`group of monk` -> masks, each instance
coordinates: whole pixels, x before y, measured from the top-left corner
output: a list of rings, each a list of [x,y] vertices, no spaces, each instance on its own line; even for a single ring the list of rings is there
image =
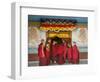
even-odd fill
[[[70,44],[66,42],[66,41],[62,39],[62,43],[60,44],[58,44],[54,39],[53,41],[50,39],[49,39],[45,42],[44,38],[43,40],[42,38],[41,42],[38,47],[38,51],[39,63],[40,66],[45,66],[55,64],[61,64],[59,65],[64,64],[66,64],[66,61],[68,61],[68,63],[73,64],[78,64],[79,62],[79,51],[77,47],[76,42],[75,43],[74,41],[72,46],[70,42]]]

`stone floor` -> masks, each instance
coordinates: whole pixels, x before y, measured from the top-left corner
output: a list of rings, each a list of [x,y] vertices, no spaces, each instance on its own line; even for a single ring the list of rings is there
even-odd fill
[[[28,64],[29,67],[34,66],[39,66],[39,61],[29,61]],[[81,59],[79,64],[88,64],[88,63],[87,59]],[[66,59],[66,63],[63,65],[70,65]],[[49,64],[52,65],[58,65],[56,64]],[[71,65],[73,65],[72,63]]]

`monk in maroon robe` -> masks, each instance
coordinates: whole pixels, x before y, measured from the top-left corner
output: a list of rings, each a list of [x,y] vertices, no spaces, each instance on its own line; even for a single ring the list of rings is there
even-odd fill
[[[50,60],[50,64],[52,60],[52,41],[49,37],[47,40],[47,42],[49,49],[49,54],[48,52],[49,56],[49,60],[48,61]]]
[[[67,56],[68,46],[66,41],[64,40],[62,40],[63,44],[63,54],[64,60],[66,63]]]
[[[51,45],[47,44],[46,43],[45,50],[46,62],[47,65],[51,64],[50,63],[50,46]]]
[[[74,42],[73,49],[73,62],[74,64],[78,64],[79,62],[79,52],[78,48],[76,44],[76,42]]]
[[[56,63],[57,61],[57,46],[56,41],[53,41],[52,46],[52,56],[51,54],[52,58],[52,63]]]
[[[38,51],[39,61],[39,65],[42,66],[46,65],[46,57],[44,53],[44,46],[45,44],[43,39],[42,38],[40,45],[39,43]]]
[[[58,59],[57,63],[60,64],[64,64],[65,63],[64,58],[64,45],[62,44],[57,44],[57,49]]]
[[[69,63],[73,63],[72,62],[73,50],[72,46],[69,44],[68,47],[69,45],[68,52],[68,56],[67,54],[68,61]]]

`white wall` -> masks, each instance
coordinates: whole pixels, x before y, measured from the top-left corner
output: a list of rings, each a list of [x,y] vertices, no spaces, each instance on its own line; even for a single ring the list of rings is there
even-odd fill
[[[88,29],[87,28],[81,29],[84,30],[84,33],[85,34],[81,33],[80,29],[82,28],[78,28],[72,31],[72,45],[74,41],[75,42],[76,42],[77,47],[78,46],[80,52],[87,52],[88,50]]]
[[[10,47],[11,43],[11,2],[15,2],[15,1],[19,2],[17,1],[31,2],[35,3],[40,4],[40,3],[46,5],[46,6],[51,5],[53,4],[58,5],[58,4],[63,6],[63,7],[68,5],[81,6],[93,6],[97,7],[98,11],[97,16],[98,14],[97,19],[94,20],[96,21],[100,21],[100,0],[1,0],[0,3],[0,81],[4,80],[8,82],[9,81],[14,81],[7,77],[10,76],[11,62],[11,45]],[[100,49],[99,47],[100,45],[100,28],[94,27],[96,28],[93,30],[97,30],[96,33],[98,35],[94,37],[97,37],[97,41],[96,41],[94,46],[95,50],[96,53],[95,54],[96,56],[94,57],[96,58],[98,62],[97,63],[97,71],[98,71],[97,75],[93,75],[77,76],[72,76],[72,75],[59,78],[56,77],[52,78],[39,79],[35,79],[31,82],[35,81],[33,82],[92,82],[96,81],[94,82],[99,82],[100,73],[99,69],[100,71],[100,51],[99,53]],[[100,27],[100,23],[98,23],[97,26]],[[97,53],[99,55],[96,55]]]

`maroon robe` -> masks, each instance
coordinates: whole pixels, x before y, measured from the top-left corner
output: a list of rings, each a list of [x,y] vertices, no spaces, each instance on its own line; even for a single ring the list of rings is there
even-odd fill
[[[45,48],[45,52],[46,60],[46,64],[49,65],[50,63],[50,50],[46,49]]]
[[[71,63],[72,63],[72,55],[73,57],[72,53],[73,55],[73,50],[71,46],[69,49],[68,47],[68,56],[67,54],[68,62]]]
[[[41,43],[38,48],[38,52],[39,60],[39,65],[42,66],[46,65],[46,58],[44,52],[44,48],[42,43]]]
[[[60,64],[64,64],[65,63],[64,58],[64,45],[62,44],[58,44],[57,47],[58,60],[57,63]]]
[[[52,46],[52,56],[51,54],[52,58],[52,62],[54,63],[54,61],[57,61],[57,44],[53,45]]]
[[[68,49],[67,44],[63,44],[64,46],[63,45],[64,52],[63,53],[65,63],[66,61],[67,53]]]
[[[79,51],[76,45],[74,45],[73,48],[73,63],[75,64],[79,63]]]

